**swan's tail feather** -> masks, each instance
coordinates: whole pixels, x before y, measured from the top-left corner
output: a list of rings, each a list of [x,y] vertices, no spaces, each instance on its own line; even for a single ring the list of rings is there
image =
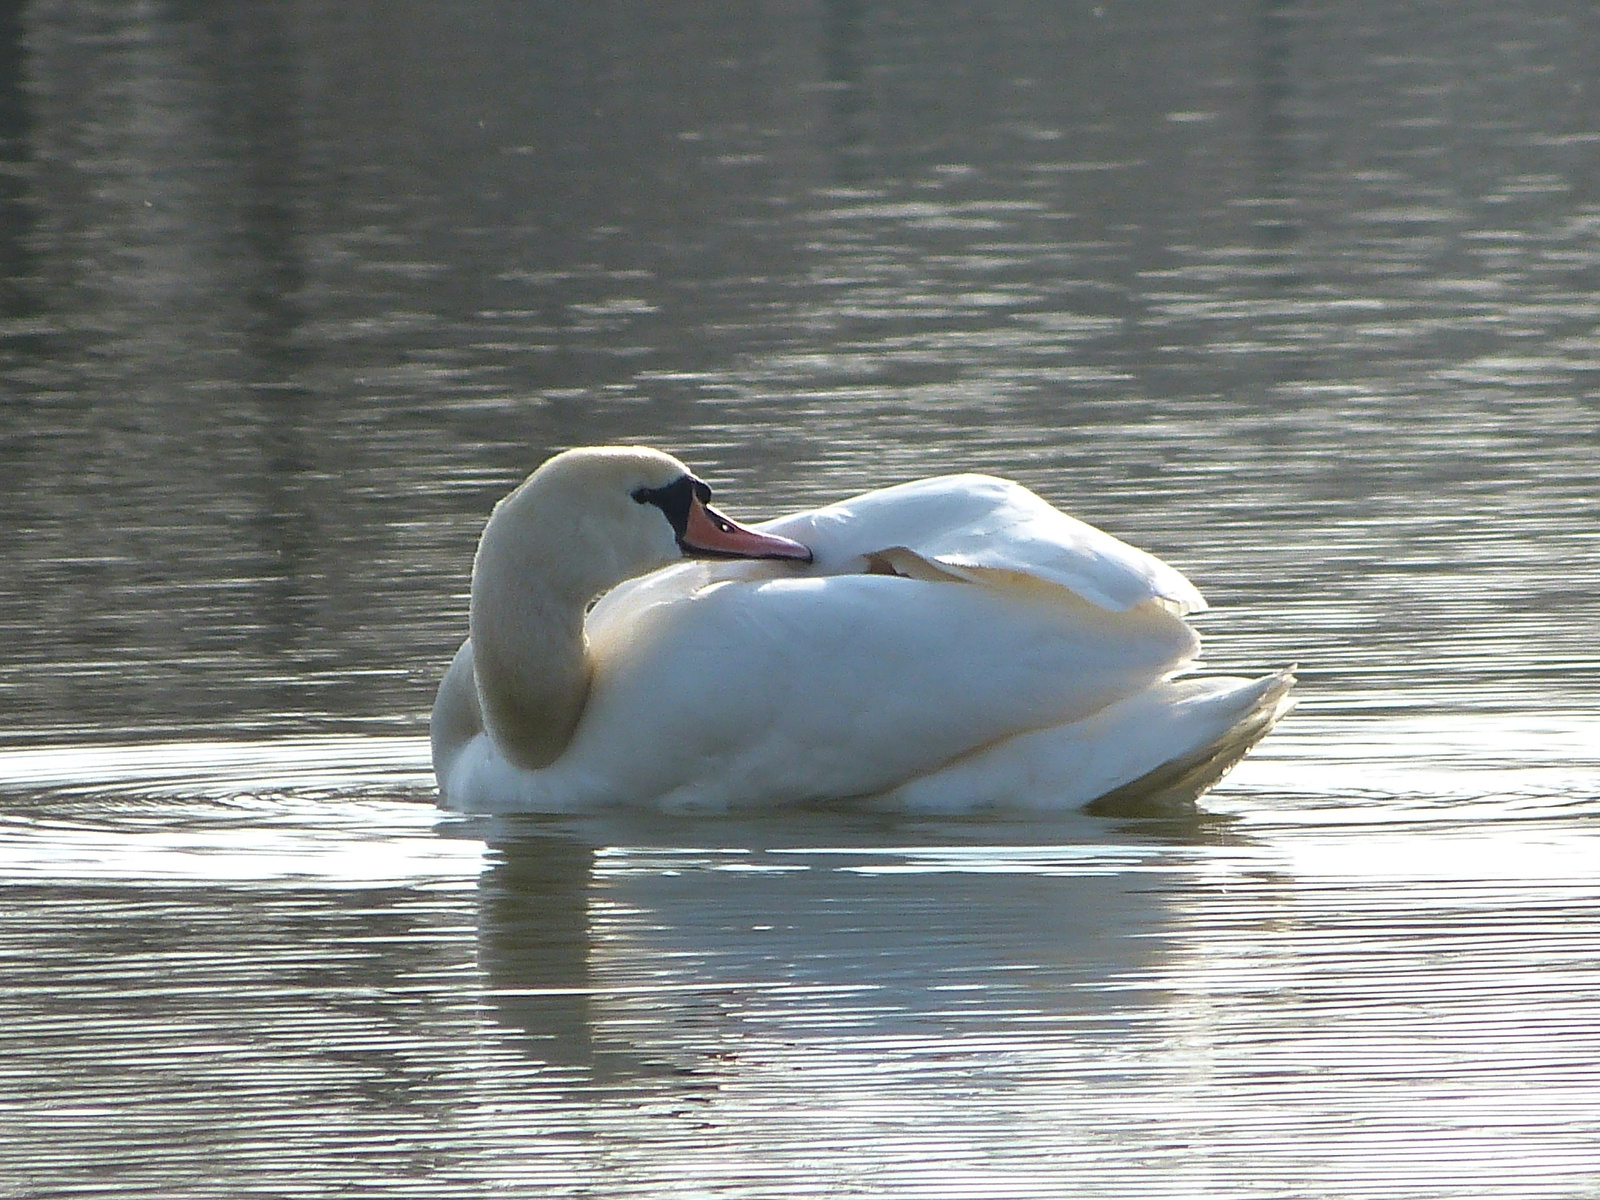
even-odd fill
[[[1108,816],[1192,816],[1197,797],[1220,780],[1292,705],[1293,669],[1256,679],[1232,677],[1193,677],[1164,681],[1078,722],[1029,732],[989,746],[867,801],[867,807],[889,811],[954,814],[1001,810],[1046,812],[1077,809]]]
[[[1296,680],[1292,667],[1256,681],[1255,693],[1244,698],[1248,702],[1241,716],[1218,737],[1197,749],[1168,761],[1132,781],[1113,788],[1086,804],[1085,811],[1093,815],[1121,817],[1161,817],[1193,814],[1197,798],[1220,781],[1275,725],[1296,704],[1291,692]]]

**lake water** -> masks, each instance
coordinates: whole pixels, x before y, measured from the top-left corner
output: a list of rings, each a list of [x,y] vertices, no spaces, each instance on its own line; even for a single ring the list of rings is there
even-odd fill
[[[1600,1197],[1600,15],[1583,3],[894,4],[855,0],[708,5],[29,1],[0,14],[0,1197],[421,1196]],[[1298,661],[1301,705],[1185,822],[909,822],[834,814],[707,822],[463,821],[433,808],[425,720],[437,678],[463,633],[469,557],[491,503],[555,448],[618,440],[660,445],[695,465],[739,517],[764,517],[917,475],[971,467],[1007,475],[1185,570],[1215,605],[1201,621],[1212,665],[1250,673]]]

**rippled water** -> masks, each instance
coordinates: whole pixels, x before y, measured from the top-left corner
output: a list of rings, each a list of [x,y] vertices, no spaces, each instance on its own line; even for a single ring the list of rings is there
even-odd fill
[[[715,13],[676,6],[31,3],[0,17],[0,994],[0,1196],[846,1195],[1447,1197],[1600,1196],[1600,615],[1600,398],[1600,95],[1592,79],[1600,22],[1583,4],[880,5],[844,0]],[[939,469],[1002,472],[1182,567],[1209,596],[1208,659],[1241,672],[1300,662],[1302,704],[1186,823],[897,821],[809,814],[751,823],[470,822],[434,810],[424,729],[434,683],[464,629],[466,568],[491,502],[556,447],[615,440],[657,443],[696,464],[739,515],[764,516]]]
[[[488,1194],[507,1188],[624,1196],[801,1194],[1571,1196],[1594,1190],[1600,1043],[1599,718],[1563,724],[1422,718],[1301,718],[1263,746],[1212,802],[1213,818],[1178,826],[1066,817],[1049,824],[883,823],[837,816],[685,824],[442,822],[420,800],[427,749],[415,739],[359,737],[12,752],[0,757],[7,796],[0,1087],[17,1194]]]

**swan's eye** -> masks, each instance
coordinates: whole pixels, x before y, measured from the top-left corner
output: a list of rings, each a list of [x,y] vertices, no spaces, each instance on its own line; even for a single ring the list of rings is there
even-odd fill
[[[641,504],[653,504],[659,508],[672,526],[677,537],[681,539],[686,531],[695,481],[686,475],[670,483],[658,488],[637,487],[631,494],[634,500]]]

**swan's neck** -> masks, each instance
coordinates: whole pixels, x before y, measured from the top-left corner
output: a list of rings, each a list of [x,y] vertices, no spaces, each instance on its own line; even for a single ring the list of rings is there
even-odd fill
[[[474,563],[469,621],[478,696],[485,726],[503,756],[518,765],[534,770],[558,759],[572,737],[587,698],[590,672],[583,621],[590,601],[620,580],[598,577],[593,559],[543,532],[544,528],[527,509],[532,500],[520,489],[499,504],[486,527]]]

